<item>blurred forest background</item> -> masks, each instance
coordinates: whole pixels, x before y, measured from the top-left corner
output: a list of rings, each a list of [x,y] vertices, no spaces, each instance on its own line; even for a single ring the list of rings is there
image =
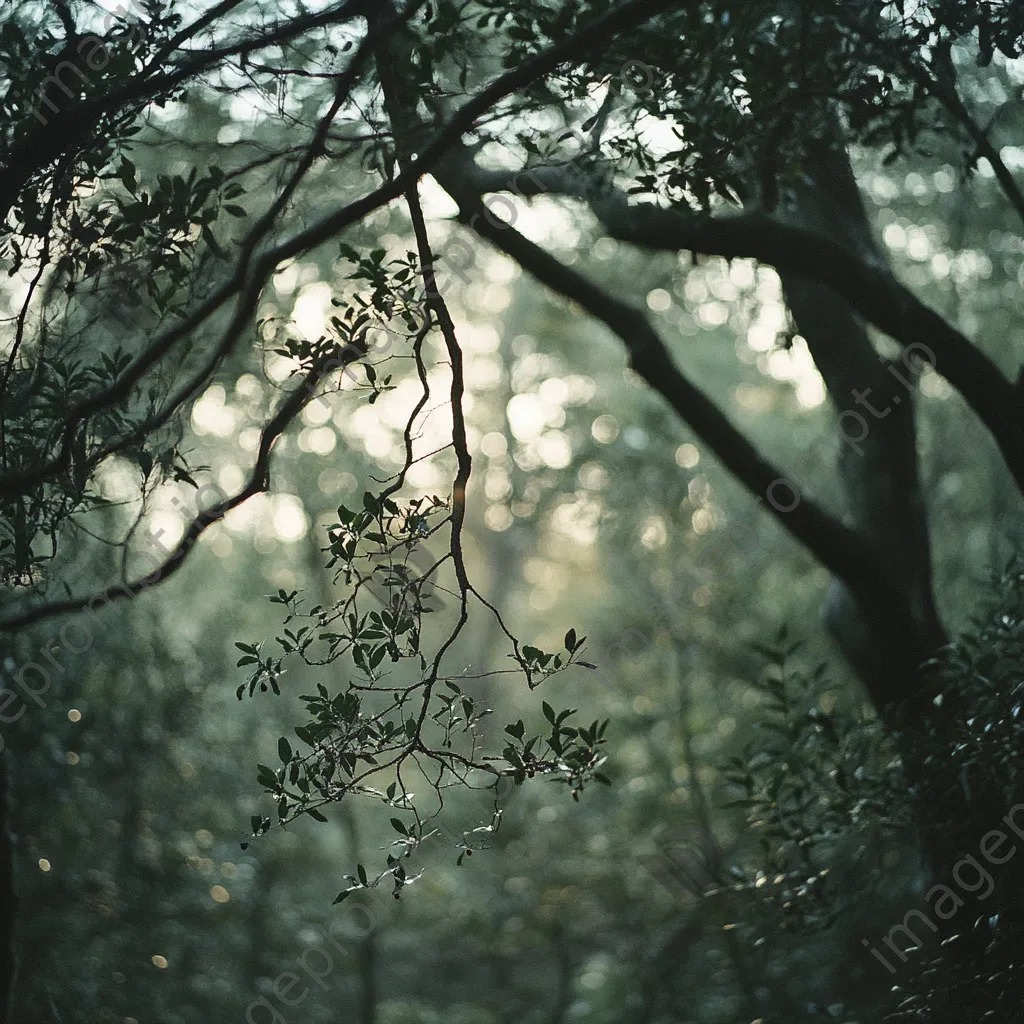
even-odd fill
[[[499,828],[469,860],[454,850],[422,855],[423,874],[396,899],[359,894],[331,906],[353,864],[379,860],[395,836],[379,808],[348,799],[321,824],[304,819],[250,842],[250,817],[273,813],[255,778],[256,762],[278,765],[279,740],[302,718],[299,696],[343,670],[290,667],[281,691],[239,701],[238,643],[281,634],[280,590],[333,601],[323,547],[340,503],[357,509],[373,480],[398,470],[414,378],[369,405],[349,388],[309,405],[275,448],[274,485],[206,531],[181,572],[133,600],[111,605],[87,655],[65,653],[44,702],[4,729],[16,850],[18,979],[12,1021],[112,1024],[287,1021],[291,1024],[528,1024],[876,1020],[893,980],[863,949],[903,916],[906,888],[922,869],[909,822],[885,795],[895,763],[866,697],[818,624],[829,576],[739,486],[702,442],[627,367],[621,342],[456,224],[454,203],[428,178],[421,193],[435,248],[458,236],[475,255],[444,290],[465,355],[467,429],[475,464],[467,496],[466,563],[476,584],[525,643],[559,651],[568,629],[588,638],[582,655],[597,668],[570,667],[533,693],[496,675],[474,691],[495,712],[480,728],[496,733],[518,718],[542,725],[540,699],[610,723],[603,784],[571,800],[565,786],[539,779],[510,793]],[[543,197],[516,202],[518,228],[602,287],[646,306],[676,361],[785,469],[816,443],[840,448],[823,382],[787,314],[777,273],[750,260],[641,252],[605,236],[599,225]],[[887,164],[879,148],[850,150],[874,232],[901,279],[1013,375],[1024,347],[1024,248],[989,167],[909,154]],[[969,628],[1021,541],[1021,499],[985,430],[945,380],[926,369],[919,384],[919,458],[928,499],[940,615],[955,635]],[[780,737],[799,738],[813,715],[851,724],[882,797],[844,816],[844,853],[826,899],[766,875],[767,852],[739,780]],[[179,444],[193,475],[233,494],[243,483],[263,422],[289,371],[282,357],[245,345],[223,361],[192,406]],[[229,174],[261,147],[281,149],[291,128],[235,98],[197,89],[152,112],[130,151],[140,181],[216,161]],[[352,269],[329,245],[277,269],[263,297],[262,315],[292,318],[301,336],[322,334],[334,288]],[[115,457],[100,476],[104,501],[79,528],[103,538],[132,521],[139,466]],[[1024,65],[1005,59],[981,69],[965,57],[960,85],[979,107],[1019,103]],[[469,674],[503,662],[509,646],[495,621],[479,615],[452,655],[451,671]],[[407,213],[397,206],[376,211],[345,239],[399,257],[411,246]],[[295,201],[294,221],[313,219],[319,202],[364,190],[366,170],[340,159]],[[728,571],[701,583],[692,567],[710,538],[740,522],[754,522],[758,541],[729,556]],[[152,493],[147,522],[175,542],[194,491],[183,478]],[[484,792],[446,792],[447,824],[468,834],[493,820]],[[76,594],[108,574],[102,546],[64,561],[63,579]],[[46,621],[4,641],[8,675],[57,633]],[[316,980],[296,965],[334,924],[333,967]],[[411,488],[443,495],[451,484],[435,460],[411,468]],[[817,498],[842,504],[839,486],[823,467],[802,480]],[[128,284],[112,299],[120,319],[149,316]],[[803,747],[787,770],[829,773],[828,760]],[[275,978],[299,970],[295,1006],[274,996]],[[3,284],[4,315],[13,315],[26,283],[17,275]],[[783,662],[788,688],[781,706],[763,682]],[[1024,147],[1004,146],[1001,157],[1014,172],[1024,168]],[[441,616],[452,613],[453,596],[439,587],[433,597]],[[246,206],[267,205],[247,176]]]

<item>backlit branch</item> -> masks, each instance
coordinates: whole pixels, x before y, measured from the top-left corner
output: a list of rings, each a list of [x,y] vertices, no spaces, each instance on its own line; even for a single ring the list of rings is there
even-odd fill
[[[781,272],[800,276],[830,286],[866,319],[907,349],[926,359],[961,394],[992,435],[1019,488],[1024,492],[1024,397],[980,348],[900,283],[887,266],[873,262],[840,243],[809,230],[778,221],[759,211],[724,217],[690,215],[648,203],[631,205],[622,193],[586,185],[586,177],[566,168],[527,170],[515,172],[480,170],[464,154],[456,169],[451,162],[437,172],[449,183],[458,180],[478,193],[510,189],[525,197],[558,190],[585,199],[611,237],[646,249],[676,252],[686,250],[727,258],[752,258]]]
[[[479,198],[453,183],[442,182],[460,207],[460,218],[549,288],[574,301],[614,332],[625,343],[631,366],[707,444],[748,490],[767,499],[766,507],[776,520],[832,573],[848,584],[882,634],[918,651],[922,659],[933,649],[932,638],[921,635],[902,588],[869,542],[803,494],[736,429],[716,404],[680,372],[643,311],[611,296],[488,212]],[[886,693],[873,695],[883,707],[905,695]]]

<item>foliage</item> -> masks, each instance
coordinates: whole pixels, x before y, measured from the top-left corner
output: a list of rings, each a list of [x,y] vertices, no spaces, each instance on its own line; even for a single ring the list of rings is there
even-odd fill
[[[819,704],[830,669],[823,661],[806,673],[796,654],[804,644],[789,641],[784,627],[773,646],[760,649],[770,666],[755,686],[765,699],[756,738],[727,764],[726,779],[742,793],[724,806],[745,808],[748,824],[759,839],[760,853],[754,869],[737,870],[740,880],[735,888],[746,896],[757,924],[757,939],[793,929],[809,931],[828,928],[863,895],[850,889],[855,872],[878,871],[877,853],[909,828],[910,806],[900,757],[874,717],[852,717],[848,711],[824,710]]]
[[[701,1021],[822,1019],[786,989],[838,962],[868,892],[898,901],[921,880],[911,823],[935,874],[955,841],[1015,797],[1020,608],[1002,612],[938,655],[926,679],[942,701],[904,734],[873,674],[852,658],[876,705],[869,715],[841,670],[808,669],[782,633],[762,683],[736,691],[754,673],[748,640],[808,614],[828,575],[853,589],[859,611],[893,610],[881,662],[901,652],[900,585],[917,574],[931,594],[929,535],[943,619],[958,627],[977,581],[964,563],[997,562],[1019,531],[1022,438],[1019,413],[1020,244],[1005,215],[1024,212],[1015,179],[1024,16],[1016,2],[593,2],[503,0],[220,4],[201,11],[151,0],[109,19],[86,3],[30,3],[4,9],[0,31],[0,250],[9,271],[0,327],[0,552],[6,668],[15,678],[43,642],[30,627],[135,597],[188,566],[203,566],[150,628],[181,642],[97,653],[92,670],[66,671],[67,693],[119,707],[86,759],[123,765],[128,778],[64,778],[66,724],[38,736],[31,714],[10,733],[26,775],[15,783],[15,830],[64,853],[76,868],[61,880],[88,922],[58,947],[65,963],[80,942],[121,977],[147,921],[138,896],[149,882],[212,950],[214,932],[193,892],[200,857],[173,745],[195,743],[195,761],[218,766],[201,805],[218,823],[218,850],[237,849],[229,821],[250,822],[243,860],[275,895],[237,886],[221,975],[158,998],[151,978],[136,991],[162,1019],[218,1019],[273,983],[337,892],[338,915],[391,889],[401,925],[359,937],[343,990],[367,1022],[414,1019],[675,1021],[692,988]],[[835,430],[821,386],[849,416],[848,387],[830,378],[831,342],[844,318],[878,331],[844,354],[878,369],[920,344],[937,347],[899,453],[922,451],[922,468],[873,463],[859,491],[815,479],[790,516],[763,497],[810,441]],[[683,815],[739,846],[736,871],[709,899],[680,907],[644,890],[643,853]],[[1006,915],[917,976],[911,1009],[922,1020],[956,997],[961,1020],[983,1016],[975,965],[1012,947],[1016,924]],[[20,1010],[27,1020],[85,1012],[112,1021],[142,1014],[76,964],[73,1010],[33,979]],[[826,347],[784,310],[803,280],[845,299],[843,316],[821,315]],[[131,807],[150,816],[90,873],[88,836]],[[508,881],[449,872],[485,845],[501,848]],[[920,510],[923,558],[904,572],[900,527],[908,507]],[[761,842],[755,856],[731,815],[708,809],[728,785]],[[593,797],[567,817],[530,779]],[[867,507],[910,477],[914,499],[877,517]],[[210,723],[241,723],[221,750],[190,714],[202,703]],[[154,543],[184,506],[192,509],[153,572]],[[861,218],[855,185],[820,173],[833,157],[878,209]],[[864,969],[819,984],[847,1006]],[[423,871],[427,844],[441,835],[458,859]],[[46,824],[32,793],[54,787],[61,812]],[[737,531],[730,512],[752,495],[763,510]],[[285,496],[301,530],[267,527]],[[604,771],[606,735],[616,737],[615,791]],[[169,926],[161,934],[183,964],[187,937]],[[466,828],[444,824],[483,790]],[[886,881],[887,846],[911,852]],[[425,898],[417,911],[398,898],[415,881]],[[770,945],[815,933],[800,954]],[[105,947],[103,914],[126,927]],[[310,1007],[310,1021],[337,1019],[338,1007]],[[34,873],[29,902],[53,897]],[[521,984],[508,967],[531,957]],[[551,288],[542,300],[520,272]],[[835,214],[828,231],[807,213]]]

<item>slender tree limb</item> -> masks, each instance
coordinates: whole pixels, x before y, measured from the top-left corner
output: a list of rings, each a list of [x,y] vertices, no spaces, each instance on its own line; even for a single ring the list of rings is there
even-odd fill
[[[262,431],[254,467],[245,486],[235,495],[202,512],[186,529],[181,539],[158,568],[146,576],[131,582],[116,583],[95,594],[36,606],[0,621],[0,633],[13,632],[47,619],[80,611],[100,602],[104,605],[123,598],[134,597],[177,572],[201,535],[212,525],[255,495],[270,490],[270,461],[273,445],[300,412],[316,395],[316,387],[326,374],[340,368],[334,359],[326,356],[310,369],[299,386],[294,388]]]

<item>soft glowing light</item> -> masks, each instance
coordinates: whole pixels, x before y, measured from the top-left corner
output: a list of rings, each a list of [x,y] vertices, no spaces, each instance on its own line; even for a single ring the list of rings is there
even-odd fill
[[[222,559],[230,557],[233,550],[233,543],[230,537],[223,531],[219,531],[213,537],[210,544],[211,550],[215,556]]]
[[[504,434],[497,432],[491,432],[484,435],[480,444],[480,448],[483,454],[490,458],[499,458],[503,456],[507,453],[507,442]]]
[[[219,437],[227,437],[234,431],[236,423],[236,414],[234,409],[226,403],[225,389],[219,384],[212,384],[193,406],[191,415],[193,428],[199,434],[212,434]]]
[[[303,446],[302,441],[305,440],[306,449],[318,455],[326,455],[331,453],[336,446],[337,436],[331,427],[324,426],[309,429],[300,433],[300,450]]]
[[[305,536],[309,526],[309,522],[301,501],[297,496],[289,494],[281,494],[274,497],[273,528],[278,539],[284,542],[294,542]]]
[[[152,517],[150,523],[152,536],[157,537],[161,546],[168,548],[178,543],[184,532],[184,525],[180,514],[169,511],[158,511]]]
[[[515,395],[509,402],[506,411],[512,433],[520,441],[534,440],[542,433],[548,421],[547,406],[537,395],[527,394]]]
[[[244,475],[241,468],[237,464],[230,463],[220,468],[218,472],[218,483],[221,489],[226,493],[230,494],[236,492],[241,489],[244,479]]]
[[[344,491],[352,490],[356,485],[355,477],[350,473],[339,471],[330,467],[323,470],[318,477],[318,487],[321,492],[329,495]]]
[[[486,511],[484,517],[485,523],[489,529],[495,532],[503,532],[512,526],[514,518],[508,508],[503,505],[492,505]]]
[[[709,510],[702,508],[694,512],[691,519],[691,524],[694,532],[700,535],[706,534],[712,530],[714,525],[713,517]]]
[[[692,444],[687,443],[678,447],[675,453],[675,461],[681,468],[691,469],[698,465],[700,456],[698,449]]]
[[[729,270],[730,279],[735,286],[739,288],[749,288],[754,284],[755,278],[755,269],[752,261],[746,260],[733,260]]]
[[[293,307],[292,319],[297,329],[307,338],[317,338],[324,333],[326,325],[326,312],[332,295],[330,285],[325,282],[316,282],[303,288]]]
[[[608,474],[604,467],[598,463],[594,462],[589,462],[581,466],[578,472],[578,477],[582,486],[590,490],[601,490],[608,484]]]
[[[235,391],[243,397],[256,400],[262,396],[262,387],[259,381],[253,374],[245,373],[238,378],[235,385]]]
[[[643,547],[650,552],[666,546],[668,537],[666,526],[661,516],[650,516],[644,521],[640,534],[640,540]]]
[[[657,288],[650,291],[646,297],[646,302],[649,308],[655,312],[665,312],[672,306],[672,298],[668,291],[661,288]]]
[[[903,227],[895,223],[887,225],[883,232],[883,239],[886,245],[891,249],[901,250],[906,246],[907,238],[907,234]]]
[[[302,421],[308,426],[322,426],[330,420],[333,411],[327,401],[313,401],[306,405],[301,414]]]
[[[777,335],[776,329],[764,323],[758,323],[750,326],[747,333],[747,344],[753,351],[764,352],[770,350],[774,345]]]
[[[591,426],[591,431],[592,435],[597,442],[603,444],[610,444],[615,441],[619,434],[619,425],[617,420],[611,414],[602,414],[595,419]]]
[[[729,312],[728,308],[724,303],[716,301],[702,303],[697,310],[696,318],[703,326],[711,328],[720,326],[728,322]]]
[[[540,457],[547,466],[554,469],[564,469],[572,462],[572,448],[565,434],[560,431],[548,431],[538,440],[538,452]]]
[[[556,377],[544,379],[538,389],[538,394],[543,401],[551,405],[560,406],[566,403],[570,395],[570,385],[566,380]]]

